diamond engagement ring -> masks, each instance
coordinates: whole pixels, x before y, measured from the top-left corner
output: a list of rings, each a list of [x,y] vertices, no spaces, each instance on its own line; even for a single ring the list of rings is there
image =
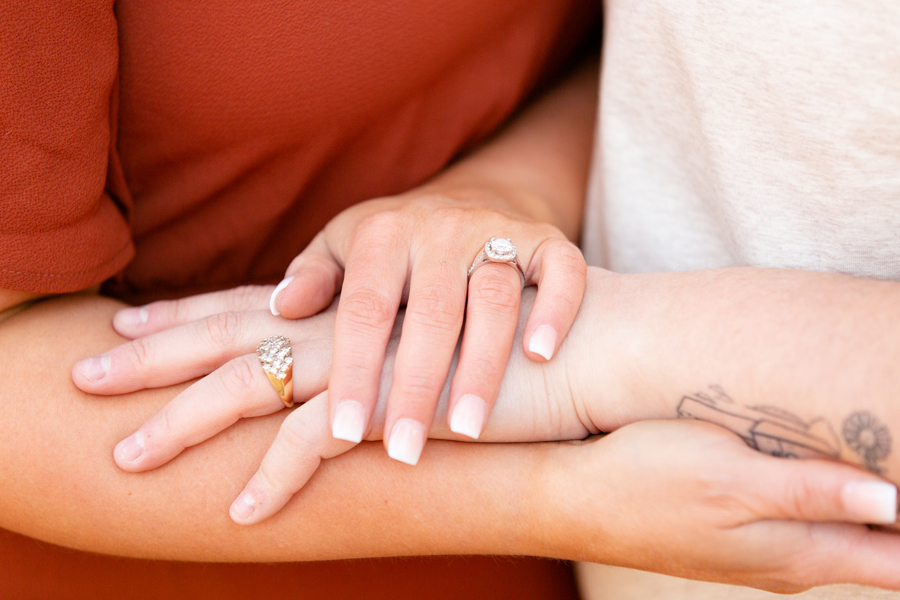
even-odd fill
[[[257,348],[258,358],[266,375],[286,407],[294,406],[293,397],[292,370],[293,360],[291,354],[290,340],[282,336],[275,336],[264,339]]]
[[[507,264],[515,268],[520,278],[520,283],[524,289],[525,279],[524,273],[517,259],[517,251],[515,246],[509,238],[491,238],[485,245],[476,257],[466,275],[470,278],[476,269],[486,263],[492,262]]]

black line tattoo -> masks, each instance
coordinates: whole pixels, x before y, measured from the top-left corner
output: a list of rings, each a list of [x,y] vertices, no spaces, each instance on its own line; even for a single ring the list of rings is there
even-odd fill
[[[780,408],[767,406],[741,406],[728,396],[720,386],[709,386],[713,394],[701,392],[683,397],[677,409],[679,418],[692,418],[720,425],[738,434],[751,447],[774,456],[794,458],[838,458],[841,449],[840,440],[829,423],[821,418],[807,422],[796,415]]]
[[[844,422],[842,431],[845,441],[850,448],[862,458],[866,468],[876,473],[883,473],[884,469],[878,465],[879,461],[886,459],[891,450],[891,437],[887,428],[875,417],[871,413],[864,411],[853,412]]]
[[[808,422],[795,414],[781,408],[761,405],[755,406],[742,406],[730,397],[720,385],[710,385],[708,391],[702,391],[682,397],[677,409],[677,417],[682,418],[692,418],[720,425],[738,434],[750,447],[774,456],[793,458],[839,458],[842,446],[839,438],[830,424],[822,416]],[[889,429],[868,411],[856,411],[849,415],[843,423],[842,432],[844,441],[853,452],[860,456],[865,467],[876,473],[883,474],[886,468],[878,464],[889,456],[892,448],[892,441]]]

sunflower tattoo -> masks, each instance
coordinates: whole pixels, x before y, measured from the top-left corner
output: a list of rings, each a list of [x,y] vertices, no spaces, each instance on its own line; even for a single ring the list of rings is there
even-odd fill
[[[891,437],[887,428],[871,413],[864,411],[858,411],[848,416],[843,425],[842,434],[848,446],[862,458],[866,468],[876,473],[881,473],[882,469],[876,464],[888,456],[891,450]]]

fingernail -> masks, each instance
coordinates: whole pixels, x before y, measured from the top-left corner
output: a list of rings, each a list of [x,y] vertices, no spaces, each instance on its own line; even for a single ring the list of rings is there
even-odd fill
[[[541,325],[533,333],[528,347],[529,351],[537,354],[549,361],[552,357],[555,349],[558,335],[555,329],[548,325]]]
[[[251,516],[255,509],[255,498],[248,492],[244,490],[233,503],[230,508],[230,515],[234,521],[241,521],[245,520]]]
[[[277,285],[270,298],[270,309],[271,313],[275,316],[280,316],[280,313],[276,306],[277,298],[281,291],[285,289],[290,283],[294,278],[294,276],[291,276],[284,279]]]
[[[450,428],[453,432],[467,436],[473,439],[478,439],[484,424],[486,409],[486,404],[482,398],[472,394],[465,394],[459,398],[454,408],[450,423]]]
[[[364,431],[365,411],[363,407],[359,402],[352,400],[344,400],[336,407],[332,424],[332,434],[335,439],[339,439],[357,443],[361,442]]]
[[[142,454],[145,446],[144,434],[139,430],[115,446],[114,455],[118,462],[134,463]]]
[[[106,354],[87,358],[77,362],[75,368],[88,380],[94,382],[99,380],[106,376],[109,370],[111,361],[109,356]]]
[[[842,498],[845,508],[850,515],[865,523],[880,524],[890,524],[895,523],[897,516],[897,488],[890,483],[872,481],[846,483],[842,491]]]
[[[413,466],[417,464],[425,443],[425,429],[423,425],[411,419],[404,418],[398,420],[393,426],[388,446],[388,453],[391,458]]]
[[[147,323],[149,316],[149,310],[145,307],[132,307],[120,310],[114,315],[114,324],[127,329],[141,327]]]

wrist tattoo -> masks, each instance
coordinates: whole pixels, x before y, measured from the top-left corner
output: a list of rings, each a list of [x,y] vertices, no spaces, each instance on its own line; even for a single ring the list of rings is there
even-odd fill
[[[731,430],[742,438],[750,447],[774,456],[792,458],[839,458],[842,447],[840,439],[831,424],[821,416],[808,421],[786,410],[777,407],[761,405],[752,406],[739,404],[727,394],[721,386],[712,385],[706,390],[682,397],[677,409],[677,418],[691,418],[716,424]],[[856,411],[849,415],[844,422],[841,432],[848,447],[859,456],[866,468],[876,473],[883,473],[885,468],[878,464],[889,456],[891,449],[891,436],[888,428],[868,411]]]

